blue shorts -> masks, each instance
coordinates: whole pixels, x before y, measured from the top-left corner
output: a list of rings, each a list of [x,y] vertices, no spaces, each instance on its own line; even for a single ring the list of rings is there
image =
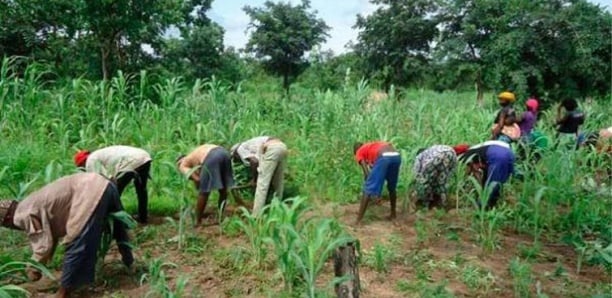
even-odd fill
[[[401,156],[398,154],[391,156],[380,156],[376,161],[364,184],[364,194],[370,196],[381,197],[383,185],[386,179],[388,192],[394,192],[397,186],[401,161]]]

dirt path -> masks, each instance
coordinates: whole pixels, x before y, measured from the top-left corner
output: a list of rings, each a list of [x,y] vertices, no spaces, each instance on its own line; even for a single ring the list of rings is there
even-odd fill
[[[478,243],[468,213],[454,210],[448,212],[434,211],[401,214],[393,223],[386,220],[388,205],[372,206],[367,212],[364,224],[356,227],[352,225],[357,209],[356,205],[325,204],[318,207],[315,212],[324,217],[336,217],[352,235],[359,239],[361,250],[360,278],[363,290],[362,297],[489,297],[514,297],[518,281],[509,268],[514,257],[525,255],[533,240],[529,237],[505,230],[499,233],[498,248],[490,252],[483,251]],[[187,227],[187,237],[181,250],[174,239],[177,234],[177,221],[158,218],[154,218],[149,226],[137,228],[133,235],[138,247],[136,251],[137,264],[130,270],[123,267],[116,251],[111,251],[96,285],[79,292],[79,297],[142,297],[151,291],[159,293],[161,284],[152,280],[150,261],[156,258],[172,264],[162,267],[168,287],[174,290],[180,277],[189,278],[183,296],[188,297],[267,297],[282,289],[282,280],[271,261],[266,271],[250,269],[248,255],[244,252],[249,246],[245,237],[230,229],[223,234],[219,225],[196,228]],[[571,247],[545,242],[529,262],[526,288],[532,293],[536,293],[538,287],[550,297],[571,296],[579,297],[592,293],[592,286],[610,283],[610,277],[602,268],[584,266],[580,274],[576,274],[576,254]],[[332,278],[332,265],[329,261],[319,280],[324,288]],[[43,289],[48,293],[54,290],[53,283],[47,285],[29,284],[28,289]]]

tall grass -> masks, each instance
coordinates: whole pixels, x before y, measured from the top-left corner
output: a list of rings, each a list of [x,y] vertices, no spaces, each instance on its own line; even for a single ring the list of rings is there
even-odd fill
[[[229,86],[216,79],[197,81],[191,85],[179,78],[154,77],[144,71],[136,75],[119,74],[108,82],[91,81],[80,78],[62,82],[44,82],[46,69],[32,63],[20,77],[13,70],[16,61],[4,59],[0,68],[0,161],[1,176],[0,197],[21,198],[53,179],[76,171],[71,159],[76,150],[84,148],[93,150],[106,145],[123,144],[143,147],[153,155],[152,180],[149,185],[151,214],[173,215],[179,211],[185,218],[195,197],[173,165],[176,156],[204,143],[214,143],[228,147],[237,142],[262,134],[278,136],[286,142],[290,150],[288,170],[294,184],[298,185],[302,196],[310,198],[310,205],[320,203],[356,203],[361,186],[361,174],[352,157],[352,144],[356,141],[383,139],[390,141],[402,152],[404,163],[400,174],[399,197],[409,197],[410,168],[417,149],[436,144],[478,143],[487,139],[497,105],[493,95],[486,95],[490,102],[483,108],[476,106],[474,93],[437,93],[424,90],[406,90],[396,93],[396,99],[371,104],[367,97],[372,91],[366,80],[353,85],[348,82],[343,89],[335,92],[295,88],[290,99],[280,97],[274,85],[245,82],[239,86]],[[513,179],[504,188],[504,201],[512,212],[490,214],[473,223],[493,248],[497,229],[511,226],[538,239],[561,241],[577,247],[587,245],[587,239],[597,239],[603,248],[612,243],[612,201],[606,188],[583,187],[584,177],[595,177],[596,168],[605,167],[608,160],[597,157],[590,167],[585,160],[594,157],[582,151],[576,152],[553,148],[546,151],[540,163],[527,169],[529,178],[524,181]],[[479,195],[460,171],[451,184],[450,193],[459,212],[474,213],[469,202]],[[584,107],[588,114],[584,130],[593,131],[612,124],[612,105],[609,98]],[[550,137],[554,136],[553,111],[543,111],[537,127]],[[268,228],[246,217],[246,234],[262,235]],[[128,187],[122,200],[129,213],[136,210],[135,192]],[[256,264],[270,257],[267,250],[253,251]],[[255,237],[248,237],[254,250],[268,245]],[[305,280],[311,275],[302,272],[304,268],[316,271],[316,265],[305,264],[297,270]],[[13,233],[0,229],[0,239]],[[316,233],[304,225],[302,233]],[[308,251],[299,251],[299,256],[308,257]],[[0,247],[8,249],[3,241]]]

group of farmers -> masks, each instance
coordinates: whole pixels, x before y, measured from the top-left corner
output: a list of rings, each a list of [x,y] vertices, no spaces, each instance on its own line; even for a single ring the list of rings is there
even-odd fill
[[[63,177],[31,194],[21,201],[0,200],[0,220],[3,226],[26,232],[32,248],[34,260],[43,264],[51,259],[60,238],[65,246],[61,283],[56,297],[66,297],[81,285],[93,282],[97,255],[104,231],[112,231],[124,263],[128,268],[134,261],[128,239],[127,227],[120,221],[112,221],[114,226],[109,230],[107,226],[109,214],[122,210],[120,196],[130,181],[134,184],[138,200],[138,212],[135,219],[145,225],[148,221],[148,202],[147,183],[150,176],[152,157],[145,150],[128,146],[111,146],[91,152],[81,150],[73,157],[77,167],[84,168],[85,172]],[[518,117],[512,106],[516,98],[511,92],[502,92],[498,97],[502,107],[494,122],[491,139],[475,146],[464,144],[454,146],[436,145],[418,151],[413,168],[418,205],[430,207],[442,206],[445,202],[448,181],[460,160],[467,165],[468,172],[481,181],[482,185],[491,189],[485,208],[495,207],[500,195],[502,186],[514,172],[515,157],[510,143],[517,142],[524,147],[537,146],[538,142],[534,129],[539,103],[534,99],[527,100],[525,113]],[[214,144],[205,144],[196,148],[189,154],[179,156],[176,161],[177,169],[192,181],[198,191],[196,218],[198,225],[202,223],[210,194],[216,189],[219,193],[218,209],[223,210],[230,192],[238,203],[244,205],[235,185],[232,162],[241,162],[250,168],[251,179],[246,186],[255,187],[252,214],[259,217],[267,201],[272,197],[282,198],[284,176],[288,151],[286,145],[277,137],[261,136],[236,144],[229,149]],[[354,155],[364,174],[363,192],[356,221],[361,221],[369,204],[380,198],[385,181],[387,186],[391,208],[390,218],[396,218],[397,187],[402,159],[400,153],[387,141],[354,144]],[[584,114],[577,110],[574,100],[563,101],[566,113],[558,118],[559,136],[567,144],[580,140],[578,127],[584,122]],[[597,144],[598,148],[610,153],[610,146],[602,149],[599,145],[612,136],[612,127],[582,138],[582,143]],[[31,280],[41,279],[41,273],[30,267],[27,272]]]
[[[125,224],[118,220],[112,220],[113,227],[107,226],[110,214],[123,210],[120,195],[131,181],[135,185],[138,201],[138,214],[133,217],[144,225],[148,220],[148,199],[147,184],[150,174],[152,159],[149,153],[142,149],[129,146],[111,146],[91,152],[84,150],[76,153],[74,160],[77,167],[84,168],[85,172],[60,178],[28,196],[23,201],[9,200],[0,200],[0,221],[3,227],[26,231],[33,253],[32,260],[44,264],[50,261],[60,240],[66,245],[61,279],[57,297],[67,297],[79,286],[93,282],[97,255],[104,233],[112,230],[112,238],[116,241],[124,264],[130,267],[134,261]],[[178,170],[194,182],[199,194],[196,207],[197,224],[201,224],[210,193],[215,190],[219,191],[219,208],[223,208],[229,191],[234,189],[232,159],[250,167],[252,176],[249,186],[255,186],[253,213],[259,216],[269,196],[282,197],[287,151],[286,145],[278,138],[262,136],[234,145],[230,151],[218,145],[208,144],[197,147],[190,154],[180,156],[176,161]],[[27,269],[29,279],[35,281],[41,279],[41,273],[32,267]],[[236,200],[242,202],[239,192],[235,191]]]
[[[519,159],[529,163],[536,163],[540,158],[543,151],[548,144],[547,138],[540,132],[535,129],[538,114],[539,104],[537,98],[529,98],[525,103],[525,111],[519,116],[513,107],[517,97],[511,92],[503,92],[498,95],[500,108],[493,122],[490,140],[476,145],[461,144],[454,146],[436,145],[418,150],[412,169],[414,178],[413,184],[416,192],[416,205],[430,208],[445,205],[448,182],[460,160],[467,168],[468,175],[475,177],[488,192],[486,202],[477,202],[478,206],[489,209],[495,207],[500,198],[503,184],[514,174],[520,175],[514,168],[516,158],[511,144],[516,143]],[[396,218],[396,190],[401,162],[401,156],[390,143],[380,141],[363,144],[357,143],[354,147],[356,161],[361,165],[364,175],[364,187],[356,222],[361,221],[369,204],[381,196],[384,183],[387,182],[391,210],[390,219]],[[604,128],[597,132],[580,132],[580,126],[585,122],[585,114],[579,110],[577,102],[573,99],[564,99],[557,110],[557,117],[555,122],[557,133],[555,145],[571,149],[590,148],[612,160],[612,127]],[[612,170],[608,167],[608,177],[612,180]]]

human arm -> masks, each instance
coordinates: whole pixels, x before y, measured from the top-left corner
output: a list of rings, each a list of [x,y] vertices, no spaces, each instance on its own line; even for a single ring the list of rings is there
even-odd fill
[[[131,247],[129,243],[129,237],[127,232],[127,228],[124,223],[118,220],[113,220],[113,237],[117,243],[118,249],[122,257],[122,262],[128,267],[132,266],[134,259]]]
[[[248,159],[251,176],[252,178],[250,183],[253,184],[257,181],[258,175],[258,169],[259,163],[257,158],[253,157],[246,158]]]
[[[231,191],[232,196],[234,199],[237,205],[244,207],[248,209],[249,208],[247,205],[244,201],[240,193],[240,192],[239,188],[233,188]]]
[[[491,139],[493,140],[497,139],[497,138],[501,132],[505,124],[506,118],[507,116],[505,112],[503,110],[500,114],[498,121],[495,124],[492,131]]]
[[[558,125],[563,123],[567,121],[568,117],[568,116],[566,113],[564,116],[563,111],[563,107],[564,106],[560,105],[557,107],[556,124]]]
[[[370,171],[370,168],[368,164],[364,161],[360,161],[359,164],[362,170],[364,176],[364,180],[366,180],[369,175]]]
[[[43,226],[43,222],[47,221],[31,214],[28,219],[29,223],[27,224],[26,229],[30,243],[33,252],[32,259],[33,260],[44,265],[52,258],[57,245],[57,239],[54,238],[48,224]],[[27,276],[32,281],[38,281],[42,276],[41,271],[29,266],[26,270]]]
[[[116,242],[124,264],[128,267],[130,267],[134,261],[134,260],[130,243],[130,239],[127,231],[128,225],[115,216],[111,215],[114,213],[120,212],[124,210],[118,195],[110,198],[108,209],[110,216],[112,224],[112,237]],[[136,225],[135,221],[133,224]]]
[[[198,185],[199,183],[200,177],[199,168],[194,168],[194,166],[185,158],[179,165],[179,171],[184,175],[189,175],[189,179],[193,181]]]

